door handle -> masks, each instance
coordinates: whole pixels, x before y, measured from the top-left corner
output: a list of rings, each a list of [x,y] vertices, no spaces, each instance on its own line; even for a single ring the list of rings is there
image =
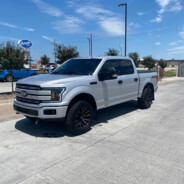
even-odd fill
[[[123,82],[124,81],[120,80],[119,79],[118,84],[122,85],[120,84],[123,84]]]
[[[138,80],[138,78],[134,78],[134,81],[137,82]]]

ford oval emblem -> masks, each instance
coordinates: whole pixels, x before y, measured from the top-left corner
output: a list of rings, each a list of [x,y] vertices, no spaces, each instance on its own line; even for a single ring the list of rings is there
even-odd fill
[[[29,48],[33,45],[32,44],[29,40],[20,40],[18,43],[20,47],[25,48]]]
[[[22,97],[26,97],[27,95],[26,91],[21,91],[21,93],[20,93]]]

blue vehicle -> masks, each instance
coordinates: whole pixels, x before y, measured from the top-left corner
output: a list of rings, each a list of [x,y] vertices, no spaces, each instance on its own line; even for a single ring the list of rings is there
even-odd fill
[[[0,80],[4,80],[2,81],[7,80],[5,81],[10,82],[14,79],[19,79],[28,77],[36,75],[37,75],[39,74],[35,71],[28,69],[22,69],[20,70],[12,70],[12,74],[7,70],[0,70]]]

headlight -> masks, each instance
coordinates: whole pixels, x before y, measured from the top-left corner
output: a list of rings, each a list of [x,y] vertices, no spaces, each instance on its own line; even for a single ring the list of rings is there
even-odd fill
[[[53,102],[57,102],[62,101],[62,95],[66,89],[67,88],[44,88],[44,90],[50,90],[51,92],[51,101]]]

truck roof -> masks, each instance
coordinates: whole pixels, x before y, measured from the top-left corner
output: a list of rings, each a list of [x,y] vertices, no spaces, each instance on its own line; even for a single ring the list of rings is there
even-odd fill
[[[72,58],[75,59],[131,59],[129,57],[119,56],[103,56],[101,57],[82,57]]]

